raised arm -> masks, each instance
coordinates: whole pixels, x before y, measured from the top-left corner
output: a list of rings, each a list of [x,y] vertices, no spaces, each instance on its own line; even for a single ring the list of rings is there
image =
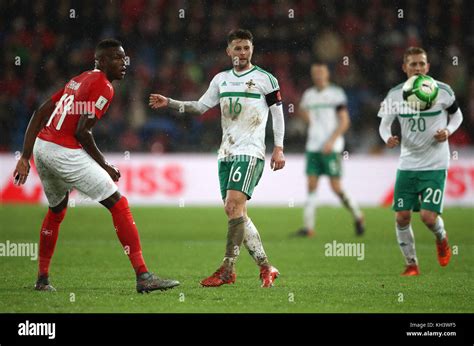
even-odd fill
[[[160,94],[151,94],[149,98],[149,105],[152,109],[156,109],[160,108],[167,107],[174,109],[182,113],[188,113],[201,114],[205,112],[209,109],[215,106],[219,103],[219,92],[218,85],[216,81],[219,75],[216,75],[212,80],[205,94],[197,101],[180,101],[169,98],[164,96]]]
[[[168,107],[176,110],[182,113],[186,112],[187,113],[201,114],[205,112],[210,108],[203,103],[199,101],[180,101],[169,98],[159,94],[151,94],[149,98],[149,105],[152,109],[156,109],[164,107]]]

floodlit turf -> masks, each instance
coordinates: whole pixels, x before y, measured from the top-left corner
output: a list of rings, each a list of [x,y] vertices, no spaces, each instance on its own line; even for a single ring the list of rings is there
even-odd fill
[[[37,292],[32,289],[36,274],[37,262],[24,257],[0,257],[0,312],[269,312],[474,312],[474,235],[473,209],[447,208],[443,216],[447,227],[451,246],[457,247],[457,253],[446,268],[438,266],[434,237],[421,223],[417,214],[414,223],[417,250],[422,275],[418,277],[400,277],[404,262],[395,238],[393,214],[389,209],[365,209],[368,232],[361,239],[355,236],[350,216],[345,210],[338,208],[322,208],[318,210],[317,236],[310,239],[291,238],[290,234],[300,226],[301,208],[251,208],[250,215],[260,231],[269,259],[282,272],[274,288],[261,289],[257,268],[243,247],[237,266],[237,283],[218,288],[201,288],[198,281],[214,272],[223,257],[227,222],[224,212],[219,208],[172,208],[166,207],[132,208],[140,233],[145,258],[150,269],[161,276],[178,279],[182,284],[173,290],[142,295],[136,293],[134,276],[127,258],[122,251],[111,222],[111,215],[103,208],[77,207],[70,208],[63,223],[51,269],[51,282],[59,290],[55,293]],[[37,242],[45,207],[19,206],[0,206],[0,242]],[[325,243],[339,242],[360,242],[364,244],[365,256],[363,260],[352,257],[325,257]]]

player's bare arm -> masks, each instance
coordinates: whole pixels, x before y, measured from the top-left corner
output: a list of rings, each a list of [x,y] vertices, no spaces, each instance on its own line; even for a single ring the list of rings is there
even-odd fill
[[[297,113],[300,118],[307,124],[309,124],[310,120],[309,116],[309,112],[308,111],[301,108],[299,108],[298,113]]]
[[[169,106],[168,105],[168,98],[162,95],[158,94],[150,94],[149,99],[149,106],[153,109],[157,109],[161,108]]]
[[[350,120],[348,110],[346,106],[341,106],[336,113],[338,118],[338,126],[325,144],[323,151],[324,154],[328,154],[332,152],[335,141],[349,129],[350,124]]]
[[[22,154],[17,164],[13,174],[15,178],[15,184],[20,185],[24,184],[26,181],[29,173],[30,167],[29,161],[31,157],[36,137],[47,121],[54,110],[55,106],[54,102],[50,99],[49,99],[41,105],[33,114],[28,125],[25,135]]]
[[[118,169],[112,165],[106,162],[105,158],[98,148],[93,137],[92,130],[98,119],[89,115],[82,115],[78,123],[75,134],[76,138],[82,146],[85,151],[109,174],[114,181],[118,181],[120,177],[120,173]]]
[[[149,106],[153,109],[157,109],[161,108],[166,107],[179,111],[181,113],[202,114],[210,108],[198,101],[181,101],[166,97],[160,94],[151,94],[149,98]]]
[[[437,130],[436,135],[435,133],[434,137],[437,142],[443,142],[447,140],[450,134],[448,129],[439,129],[441,130]]]
[[[272,170],[276,171],[281,169],[284,168],[285,164],[285,157],[283,151],[283,147],[277,146],[275,146],[273,150],[272,156],[271,159],[271,166]]]
[[[387,142],[386,145],[389,148],[393,148],[399,145],[400,143],[398,136],[392,136],[390,137],[389,137]]]

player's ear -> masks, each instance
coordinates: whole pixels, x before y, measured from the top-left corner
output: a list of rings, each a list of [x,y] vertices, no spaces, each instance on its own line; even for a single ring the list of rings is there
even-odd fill
[[[230,52],[231,53],[230,47],[228,46],[227,45],[226,52],[229,57],[231,56]]]
[[[427,67],[426,74],[429,74],[430,67],[430,63],[427,63]]]
[[[402,69],[404,73],[407,73],[406,65],[404,62],[402,65]]]

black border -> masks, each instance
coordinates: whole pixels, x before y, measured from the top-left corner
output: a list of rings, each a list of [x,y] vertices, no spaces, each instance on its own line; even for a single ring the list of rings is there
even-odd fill
[[[10,314],[0,314],[0,345],[47,345],[124,344],[135,345],[152,344],[156,345],[171,344],[217,344],[221,345],[242,344],[284,344],[298,345],[302,344],[333,345],[474,345],[474,314],[244,314],[15,314]],[[56,322],[56,338],[51,340],[44,336],[18,336],[18,324],[26,321],[35,322]],[[456,331],[456,336],[406,336],[407,331]],[[414,327],[410,327],[410,323],[433,323],[434,327],[421,329]],[[436,327],[436,323],[455,323],[455,327],[448,328]]]

